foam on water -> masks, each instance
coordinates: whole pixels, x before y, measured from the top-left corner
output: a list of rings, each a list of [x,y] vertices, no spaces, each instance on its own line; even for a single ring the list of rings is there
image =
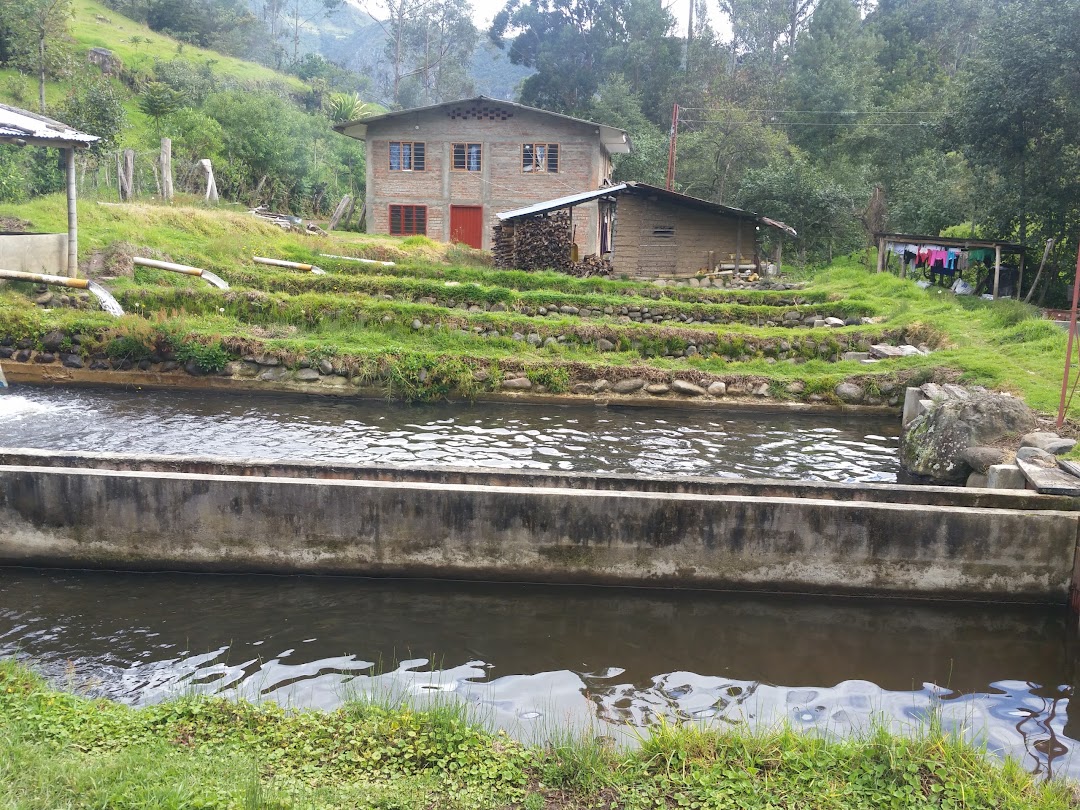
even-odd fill
[[[87,288],[90,293],[95,296],[104,311],[115,316],[122,316],[124,313],[122,307],[106,289],[96,282],[90,281]]]

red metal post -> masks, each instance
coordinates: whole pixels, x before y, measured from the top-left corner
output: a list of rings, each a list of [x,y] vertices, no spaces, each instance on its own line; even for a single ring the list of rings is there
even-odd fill
[[[1066,400],[1070,376],[1070,370],[1074,339],[1077,333],[1078,300],[1080,302],[1080,246],[1078,248],[1076,275],[1074,281],[1074,287],[1069,332],[1068,345],[1059,408],[1056,425],[1060,429],[1064,423]]]
[[[669,142],[669,151],[666,184],[666,189],[670,191],[673,190],[675,176],[676,158],[676,149],[679,114],[679,106],[676,102],[673,106],[672,121]]]

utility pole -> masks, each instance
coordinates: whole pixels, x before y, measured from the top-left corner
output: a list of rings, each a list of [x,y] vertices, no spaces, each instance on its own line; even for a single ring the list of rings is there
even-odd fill
[[[677,136],[679,116],[679,106],[676,102],[673,106],[672,121],[669,142],[669,151],[666,183],[666,187],[669,191],[673,190],[675,176]]]

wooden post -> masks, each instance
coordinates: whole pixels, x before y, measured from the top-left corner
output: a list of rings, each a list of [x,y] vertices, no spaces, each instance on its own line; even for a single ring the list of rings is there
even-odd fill
[[[740,216],[737,220],[736,245],[734,268],[735,275],[738,275],[741,265],[742,227],[742,219]]]
[[[886,242],[884,237],[878,237],[877,242],[877,251],[876,272],[880,273],[884,272],[885,266],[885,250]]]
[[[780,232],[777,246],[776,259],[777,273],[780,274],[782,270],[783,237],[783,232]]]
[[[174,186],[171,159],[171,139],[167,138],[161,138],[160,160],[162,193],[162,198],[169,203],[173,200],[174,192]]]
[[[211,160],[207,159],[203,159],[198,162],[206,172],[207,176],[207,186],[205,196],[205,202],[215,204],[219,201],[218,193],[212,167]]]
[[[1054,243],[1054,238],[1048,239],[1044,250],[1044,254],[1035,278],[1027,295],[1024,299],[1025,303],[1029,302],[1040,280],[1044,268]]]
[[[352,200],[351,195],[346,194],[342,198],[335,209],[327,227],[327,231],[333,231],[342,219]]]
[[[67,198],[68,237],[67,252],[67,275],[73,279],[78,276],[77,251],[78,229],[77,225],[75,151],[74,145],[65,151]]]
[[[1015,296],[1017,301],[1021,301],[1021,292],[1025,263],[1025,252],[1021,250],[1018,274],[1017,286]]]
[[[133,149],[128,148],[123,151],[123,170],[121,178],[121,197],[122,201],[130,201],[133,196],[134,164],[135,160],[135,153]]]
[[[1000,277],[1001,261],[1001,245],[995,245],[995,264],[994,273],[993,296],[994,301],[998,299]]]

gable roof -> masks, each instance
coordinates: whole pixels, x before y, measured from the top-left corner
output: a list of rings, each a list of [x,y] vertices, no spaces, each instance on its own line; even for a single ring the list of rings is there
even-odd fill
[[[626,131],[614,127],[521,104],[487,97],[479,96],[420,107],[401,110],[355,120],[334,125],[333,129],[345,135],[358,139],[365,138],[370,124],[410,115],[468,103],[480,103],[493,104],[538,114],[595,128],[602,144],[610,154],[629,154],[631,147],[630,138]]]
[[[99,140],[98,137],[81,132],[55,120],[24,110],[6,105],[0,103],[0,143],[13,143],[20,145],[66,147],[85,147]]]
[[[622,193],[636,193],[643,196],[656,197],[676,205],[694,208],[716,214],[752,220],[760,224],[775,228],[795,237],[797,233],[794,228],[782,222],[747,211],[694,197],[644,183],[627,181],[618,185],[603,187],[599,189],[558,198],[514,210],[495,214],[500,221],[515,220],[574,206],[595,199],[606,196],[617,196]]]

